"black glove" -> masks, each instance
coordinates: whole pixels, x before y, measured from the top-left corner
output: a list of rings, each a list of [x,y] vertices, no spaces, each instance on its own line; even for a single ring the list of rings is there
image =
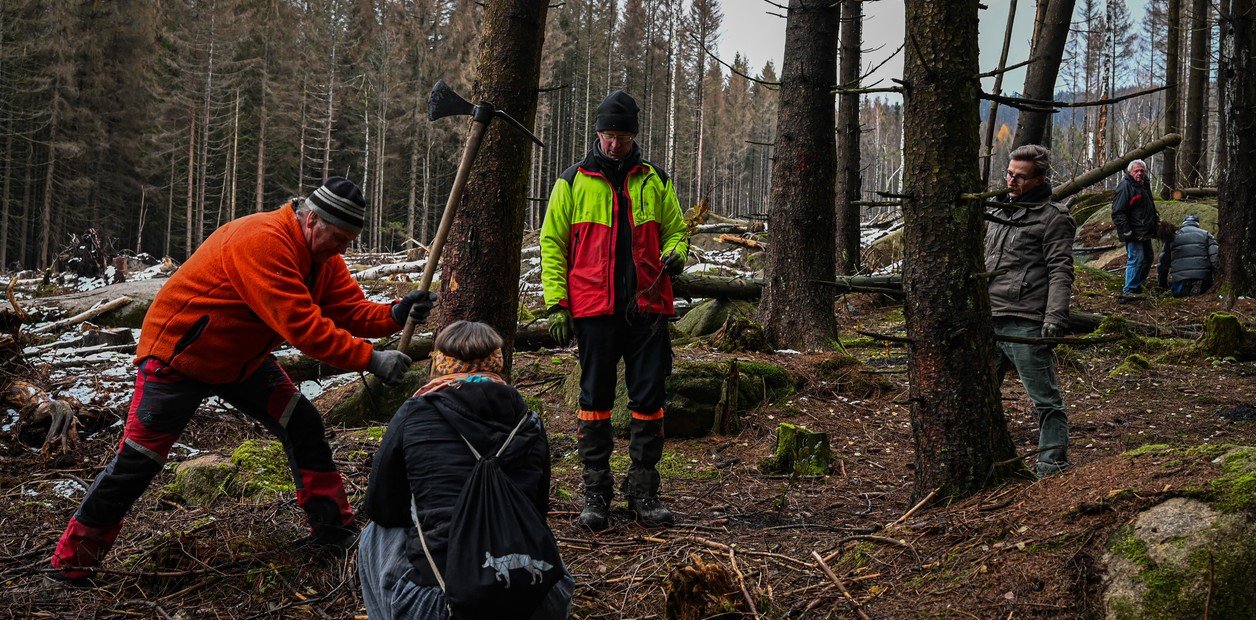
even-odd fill
[[[396,385],[402,381],[412,362],[411,358],[400,351],[392,350],[385,350],[381,351],[373,351],[366,370],[377,376],[387,385]]]
[[[1064,327],[1053,323],[1044,323],[1041,329],[1041,337],[1046,338],[1056,338],[1063,337],[1065,333]]]
[[[548,317],[548,325],[550,334],[560,346],[566,346],[571,339],[573,328],[573,319],[569,310],[560,308],[550,313]]]
[[[413,319],[416,324],[426,321],[432,309],[437,296],[434,292],[417,290],[394,302],[391,311],[391,315],[394,321],[400,325],[405,325],[407,316]]]
[[[683,272],[686,261],[686,256],[680,253],[673,251],[669,251],[662,255],[661,259],[663,266],[663,271],[670,276],[676,276]]]

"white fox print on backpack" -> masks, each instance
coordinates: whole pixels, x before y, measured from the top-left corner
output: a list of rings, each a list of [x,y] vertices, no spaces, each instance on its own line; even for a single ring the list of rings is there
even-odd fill
[[[510,585],[509,570],[523,568],[532,576],[531,585],[540,581],[543,577],[542,573],[553,568],[552,565],[542,560],[536,560],[525,554],[510,554],[495,558],[491,553],[485,551],[485,561],[482,567],[487,568],[492,567],[496,572],[496,580],[504,580],[508,589]]]

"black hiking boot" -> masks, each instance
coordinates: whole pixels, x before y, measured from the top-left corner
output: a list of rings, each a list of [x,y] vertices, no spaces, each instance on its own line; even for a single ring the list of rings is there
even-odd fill
[[[603,495],[590,495],[585,497],[584,507],[578,518],[578,522],[591,531],[598,532],[605,530],[609,527],[609,502]]]
[[[639,522],[647,526],[672,526],[675,522],[673,513],[665,507],[656,495],[642,498],[628,497],[628,510],[633,513]]]

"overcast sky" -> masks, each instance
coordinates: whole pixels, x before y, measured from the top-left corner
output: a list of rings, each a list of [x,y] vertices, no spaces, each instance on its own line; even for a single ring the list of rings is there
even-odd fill
[[[719,47],[722,59],[731,64],[734,54],[739,51],[748,59],[753,74],[757,74],[767,60],[772,59],[779,76],[784,45],[785,29],[784,11],[763,0],[725,0],[722,4],[724,19]],[[864,40],[864,67],[868,68],[880,62],[897,49],[904,39],[903,6],[902,0],[879,0],[865,3]],[[983,0],[989,8],[980,12],[980,66],[983,71],[994,69],[999,60],[1010,0]],[[1009,65],[1027,60],[1036,3],[1032,0],[1019,0],[1008,60]],[[889,78],[902,76],[902,56],[901,52],[868,80],[865,85],[883,79],[882,86],[890,86]],[[1019,91],[1024,83],[1024,68],[1007,74],[1003,82],[1003,92]],[[1126,0],[1135,28],[1140,27],[1146,0]],[[987,91],[992,87],[992,78],[984,81]],[[776,0],[777,4],[786,5],[789,0]]]

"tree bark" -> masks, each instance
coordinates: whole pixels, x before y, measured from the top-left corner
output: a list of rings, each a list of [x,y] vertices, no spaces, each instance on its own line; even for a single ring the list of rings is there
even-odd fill
[[[1178,154],[1178,181],[1181,186],[1192,187],[1200,185],[1203,135],[1206,130],[1204,119],[1204,92],[1207,87],[1210,58],[1208,54],[1211,36],[1207,23],[1208,0],[1193,0],[1191,12],[1191,32],[1185,119],[1182,144]]]
[[[834,267],[833,254],[836,160],[833,84],[837,76],[836,60],[840,12],[838,6],[824,0],[790,0],[782,71],[769,220],[774,236],[795,242],[776,244],[768,256],[766,272],[767,285],[761,310],[769,341],[778,348],[817,350],[830,348],[836,332],[831,295],[814,280],[833,280]]]
[[[1256,175],[1256,53],[1256,8],[1251,0],[1232,0],[1228,18],[1222,18],[1222,35],[1226,54],[1221,58],[1220,72],[1224,74],[1225,89],[1221,105],[1228,131],[1223,136],[1227,151],[1219,182],[1220,196],[1218,204],[1218,240],[1220,247],[1220,278],[1228,305],[1232,306],[1237,297],[1256,295],[1256,188],[1251,181]]]
[[[1165,68],[1165,81],[1169,88],[1164,91],[1164,135],[1178,133],[1180,129],[1180,90],[1177,83],[1180,72],[1179,61],[1179,52],[1181,45],[1181,4],[1183,0],[1168,0],[1167,17],[1167,29]],[[1178,187],[1177,174],[1177,147],[1167,147],[1161,161],[1162,200],[1169,198],[1173,190]]]
[[[1055,85],[1069,32],[1076,0],[1050,0],[1044,18],[1039,24],[1034,36],[1034,47],[1030,56],[1035,60],[1027,68],[1024,90],[1024,97],[1049,100],[1054,99]],[[1021,111],[1018,116],[1018,124],[1013,146],[1042,143],[1050,114],[1045,112],[1035,112]]]
[[[908,0],[906,4],[905,95],[904,100],[905,164],[905,249],[904,288],[908,296],[904,311],[910,344],[908,364],[912,423],[916,453],[913,497],[918,500],[935,490],[939,498],[959,497],[999,482],[1017,470],[995,465],[1010,460],[1019,465],[1001,407],[988,293],[985,288],[983,252],[984,208],[978,201],[958,201],[956,197],[979,189],[977,80],[978,66],[978,0]]]
[[[521,244],[532,142],[518,131],[499,121],[491,124],[463,194],[461,205],[452,227],[442,269],[441,300],[438,325],[442,327],[458,319],[483,321],[497,329],[506,343],[503,350],[505,376],[510,376],[512,345],[516,332]],[[547,0],[505,0],[489,4],[484,12],[478,62],[477,100],[490,102],[526,126],[534,127],[541,55],[548,4]]]
[[[860,119],[859,115],[860,95],[853,93],[843,93],[838,96],[837,173],[836,252],[836,274],[853,275],[860,271],[860,231],[861,209],[857,202],[861,197]],[[862,22],[862,0],[845,0],[842,5],[841,43],[839,85],[843,88],[858,88],[861,68]]]

